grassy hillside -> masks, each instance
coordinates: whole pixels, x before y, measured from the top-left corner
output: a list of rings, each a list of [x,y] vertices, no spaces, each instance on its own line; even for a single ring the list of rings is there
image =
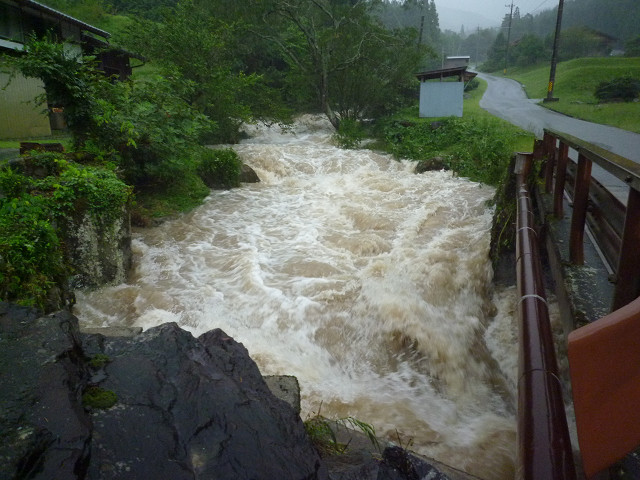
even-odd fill
[[[593,122],[611,125],[627,130],[640,133],[640,102],[624,103],[599,104],[593,94],[598,84],[604,81],[609,81],[617,77],[629,75],[640,80],[640,58],[604,57],[606,58],[582,58],[559,63],[557,67],[554,96],[561,99],[557,102],[544,104],[544,106],[562,113]],[[549,74],[549,66],[545,65],[523,69],[513,69],[509,76],[521,82],[530,98],[542,98],[546,97]]]

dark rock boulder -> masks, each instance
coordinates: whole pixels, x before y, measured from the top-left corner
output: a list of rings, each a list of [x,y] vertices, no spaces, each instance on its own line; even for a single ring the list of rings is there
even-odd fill
[[[39,312],[0,303],[0,439],[0,478],[75,479],[171,479],[328,479],[326,468],[306,435],[301,419],[291,406],[273,395],[244,347],[220,330],[208,332],[197,339],[174,324],[165,324],[133,337],[108,338],[101,335],[79,334],[76,318],[66,312],[41,317]],[[97,390],[116,393],[117,401],[112,407],[104,409],[83,405],[83,393]]]
[[[260,179],[255,171],[249,166],[243,163],[241,172],[240,177],[240,182],[245,183],[259,183]]]
[[[53,478],[68,479],[83,478],[89,463],[91,423],[88,415],[82,407],[80,397],[87,379],[77,336],[77,319],[65,311],[42,318],[37,310],[18,307],[5,303],[0,303],[0,439],[0,478]]]
[[[99,385],[118,394],[118,404],[112,408],[93,412],[94,437],[100,439],[92,445],[90,478],[115,479],[161,478],[180,479],[204,478],[219,479],[307,479],[326,478],[326,472],[320,459],[307,438],[301,419],[288,404],[272,395],[255,364],[249,357],[246,349],[220,330],[210,331],[197,339],[174,324],[166,324],[147,331],[135,338],[104,338],[97,344],[87,345],[87,351],[106,354],[112,360],[103,368],[107,378]],[[136,425],[124,433],[121,425]]]
[[[448,166],[444,158],[439,156],[428,159],[418,161],[414,170],[415,174],[425,173],[423,172],[438,170],[448,170]]]

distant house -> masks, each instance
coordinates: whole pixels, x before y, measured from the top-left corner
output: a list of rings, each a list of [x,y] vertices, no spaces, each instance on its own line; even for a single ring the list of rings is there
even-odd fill
[[[470,60],[470,56],[447,56],[444,62],[443,68],[445,69],[463,67],[469,67]]]
[[[131,74],[129,54],[117,49],[107,50],[109,33],[35,1],[31,0],[0,0],[0,53],[16,53],[23,50],[26,39],[32,34],[41,37],[48,34],[65,43],[66,49],[71,55],[88,54],[96,54],[100,67],[107,75],[115,75],[123,79]],[[35,104],[34,99],[44,93],[44,84],[39,80],[16,75],[6,88],[10,75],[0,70],[0,138],[49,136],[55,130],[63,127],[62,115],[50,104],[48,111],[43,113],[44,106]]]

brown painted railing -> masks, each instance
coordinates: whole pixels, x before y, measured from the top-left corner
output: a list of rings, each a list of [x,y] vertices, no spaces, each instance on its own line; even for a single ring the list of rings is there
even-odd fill
[[[518,306],[520,348],[518,394],[518,469],[516,478],[527,480],[549,479],[562,480],[575,480],[576,474],[558,370],[544,287],[542,280],[542,270],[530,196],[525,182],[533,154],[518,154],[516,171],[517,177],[517,207],[516,264],[519,301]]]
[[[640,444],[640,417],[634,414],[640,401],[640,284],[640,165],[573,136],[546,129],[543,140],[537,144],[532,155],[536,160],[546,157],[545,176],[545,190],[552,195],[554,216],[563,219],[566,193],[572,201],[569,259],[571,263],[579,265],[584,262],[584,241],[585,225],[589,226],[600,250],[614,272],[615,289],[611,314],[569,333],[568,348],[576,423],[584,473],[588,477],[597,476]],[[522,467],[526,475],[519,478],[574,478],[575,472],[558,470],[554,473],[527,471],[529,461],[527,448],[544,448],[553,444],[546,430],[565,429],[563,425],[549,425],[538,439],[529,440],[528,424],[537,420],[527,420],[529,404],[523,404],[522,394],[526,401],[547,403],[554,413],[535,414],[543,425],[550,423],[557,411],[554,406],[559,401],[551,378],[545,386],[528,386],[527,371],[539,371],[552,378],[556,375],[549,367],[555,359],[544,358],[545,352],[535,350],[538,341],[545,347],[549,344],[546,304],[540,294],[523,292],[519,311],[522,325],[521,364],[524,364],[519,390],[520,404],[519,436],[533,443],[533,447],[520,446]],[[626,205],[590,175],[594,162],[630,187]],[[518,242],[524,243],[526,247],[519,247],[519,260],[527,255],[527,239],[519,238],[532,231],[518,219]],[[562,469],[562,461],[548,453],[544,461]],[[527,348],[533,348],[539,365],[529,364]],[[521,279],[523,267],[518,267],[519,281],[525,286],[538,280]],[[569,148],[577,151],[577,162],[569,158]],[[558,447],[564,452],[567,445],[560,441]],[[531,326],[537,321],[539,326],[535,332]],[[527,306],[526,301],[536,304]],[[519,207],[523,200],[518,198]]]
[[[628,159],[607,151],[597,146],[567,134],[545,128],[541,149],[536,149],[536,158],[546,155],[545,186],[547,193],[553,192],[554,215],[558,217],[563,215],[563,198],[565,190],[571,195],[573,206],[569,244],[570,262],[580,266],[584,261],[584,239],[585,225],[589,225],[596,238],[596,242],[614,271],[615,291],[612,306],[615,310],[631,302],[640,295],[640,192],[640,165]],[[626,206],[591,176],[591,170],[594,162],[630,187]],[[575,149],[578,153],[577,164],[568,157],[568,148]]]

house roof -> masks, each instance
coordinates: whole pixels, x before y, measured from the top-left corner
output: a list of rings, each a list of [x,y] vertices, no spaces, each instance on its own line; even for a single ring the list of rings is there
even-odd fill
[[[467,66],[462,66],[460,67],[447,68],[441,69],[433,70],[422,72],[415,74],[420,81],[424,81],[432,79],[438,79],[457,76],[461,80],[468,81],[475,77],[478,73],[466,71]]]
[[[33,0],[16,0],[18,5],[21,7],[27,7],[37,11],[45,13],[53,17],[58,18],[72,24],[77,26],[83,30],[90,32],[105,38],[109,38],[111,34],[105,31],[77,19],[57,10]]]

